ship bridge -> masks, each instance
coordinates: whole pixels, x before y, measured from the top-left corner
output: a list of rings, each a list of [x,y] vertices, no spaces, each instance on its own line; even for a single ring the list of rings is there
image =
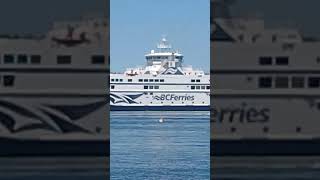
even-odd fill
[[[147,63],[147,66],[159,65],[164,64],[167,62],[168,62],[175,67],[181,67],[181,66],[183,62],[183,55],[176,51],[173,51],[171,46],[166,39],[167,38],[162,38],[161,42],[157,45],[157,51],[153,50],[151,50],[151,52],[145,55]]]
[[[146,61],[146,66],[143,68],[128,68],[125,72],[126,75],[132,76],[144,74],[150,74],[155,76],[160,74],[163,75],[204,75],[203,71],[201,71],[193,70],[192,67],[183,67],[183,55],[177,51],[173,50],[171,45],[169,43],[166,38],[162,38],[160,43],[157,46],[157,50],[151,50],[151,52],[145,55]]]

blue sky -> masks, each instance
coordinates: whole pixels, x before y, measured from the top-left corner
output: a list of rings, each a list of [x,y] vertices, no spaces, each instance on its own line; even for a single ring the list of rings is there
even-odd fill
[[[110,42],[111,46],[111,72],[120,72],[129,67],[135,67],[139,65],[144,65],[145,62],[144,55],[152,49],[156,49],[156,45],[161,39],[165,34],[167,38],[171,43],[174,49],[180,50],[185,56],[185,64],[208,71],[210,67],[210,48],[209,36],[210,28],[209,17],[210,13],[209,4],[209,0],[122,0],[111,0],[110,5],[111,9],[110,20],[111,31],[110,32],[111,38]]]

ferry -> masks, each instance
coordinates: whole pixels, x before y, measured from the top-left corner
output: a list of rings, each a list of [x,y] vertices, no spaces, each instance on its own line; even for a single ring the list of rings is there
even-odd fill
[[[320,155],[320,149],[320,71],[320,39],[307,37],[296,28],[268,28],[263,19],[256,17],[232,17],[229,9],[231,1],[211,0],[211,78],[215,89],[211,93],[211,156],[220,156],[265,155],[269,156],[284,155]]]
[[[110,105],[111,111],[209,111],[210,103],[210,75],[201,70],[194,69],[190,66],[183,66],[184,57],[181,53],[173,49],[171,45],[164,36],[158,45],[156,50],[152,50],[145,55],[146,65],[142,68],[129,68],[123,73],[110,73]]]
[[[107,18],[93,18],[89,17],[78,21],[63,21],[55,22],[50,30],[43,35],[0,35],[0,125],[0,156],[86,156],[109,155],[109,132],[107,90],[108,86],[106,80],[108,76],[109,44],[107,43],[109,38],[109,24]]]

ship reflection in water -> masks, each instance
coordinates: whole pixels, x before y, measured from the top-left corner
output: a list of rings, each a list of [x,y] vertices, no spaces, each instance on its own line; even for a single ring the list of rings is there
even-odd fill
[[[125,179],[137,179],[141,180],[146,179],[210,179],[210,145],[209,116],[209,112],[148,112],[144,111],[138,112],[127,112],[111,112],[110,120],[111,138],[111,145],[110,174],[112,180]],[[162,118],[162,122],[158,121]]]
[[[211,163],[212,161],[211,170],[211,179],[222,180],[246,180],[250,179],[269,180],[279,180],[305,179],[314,180],[319,179],[320,175],[320,156],[301,157],[286,157],[280,156],[266,157],[262,156],[256,157],[244,157],[211,157]]]

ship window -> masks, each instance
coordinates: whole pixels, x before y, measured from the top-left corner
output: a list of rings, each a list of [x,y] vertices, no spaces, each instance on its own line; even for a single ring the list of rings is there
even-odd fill
[[[230,131],[233,133],[236,132],[236,128],[235,127],[231,127]]]
[[[260,77],[259,80],[259,87],[262,88],[271,88],[272,86],[272,78],[270,77]]]
[[[120,82],[123,82],[123,79],[120,79]]]
[[[155,89],[159,89],[159,86],[155,86],[154,90]]]
[[[153,95],[152,91],[150,94],[151,95]]]
[[[116,82],[120,81],[118,80],[120,79],[115,79]]]
[[[14,85],[15,77],[12,75],[4,75],[3,78],[3,85],[9,87],[13,86]]]
[[[149,79],[149,82],[153,82],[153,79]]]
[[[159,82],[159,79],[155,79],[155,82]]]
[[[264,133],[268,133],[269,132],[269,128],[267,127],[263,127],[263,131]]]
[[[201,89],[205,89],[205,86],[201,86]]]
[[[318,88],[320,85],[320,78],[318,77],[310,77],[308,83],[309,88]]]
[[[14,56],[10,54],[6,54],[5,56],[4,54],[4,63],[6,64],[10,64],[14,63]]]
[[[128,79],[128,82],[132,82],[132,79]]]
[[[296,127],[296,132],[299,133],[301,132],[301,127],[297,126],[299,127]]]
[[[111,79],[111,82],[114,82],[114,79]]]
[[[195,86],[191,86],[191,89],[194,90],[195,88]]]
[[[276,64],[279,65],[288,65],[289,61],[289,58],[287,57],[276,57]]]
[[[69,55],[58,55],[57,58],[57,64],[71,64],[71,56]]]
[[[114,89],[115,86],[113,85],[111,85],[111,89]]]
[[[210,89],[210,86],[206,86],[206,89]]]
[[[292,77],[292,88],[303,88],[304,86],[304,77]]]
[[[143,80],[141,79],[137,80],[140,82],[143,82]]]
[[[28,59],[27,60],[27,55],[18,55],[18,61],[17,59],[18,64],[26,64]]]
[[[30,58],[31,64],[40,64],[41,62],[41,56],[39,55],[31,55],[31,60]]]
[[[164,82],[164,79],[160,79],[160,82]]]
[[[262,65],[272,65],[272,57],[260,57],[259,60],[259,64]]]
[[[148,89],[148,86],[144,86],[144,89]]]
[[[196,89],[200,89],[200,86],[196,86]]]
[[[275,82],[275,87],[278,88],[288,88],[289,84],[289,82],[288,77],[276,77]]]
[[[195,82],[195,79],[191,79],[191,82]]]
[[[148,82],[148,79],[144,79],[144,82]]]
[[[93,55],[91,58],[91,63],[94,64],[105,64],[105,56],[101,55]]]
[[[196,82],[200,82],[200,79],[197,79]]]
[[[153,86],[149,86],[149,89],[153,89],[154,87]]]

